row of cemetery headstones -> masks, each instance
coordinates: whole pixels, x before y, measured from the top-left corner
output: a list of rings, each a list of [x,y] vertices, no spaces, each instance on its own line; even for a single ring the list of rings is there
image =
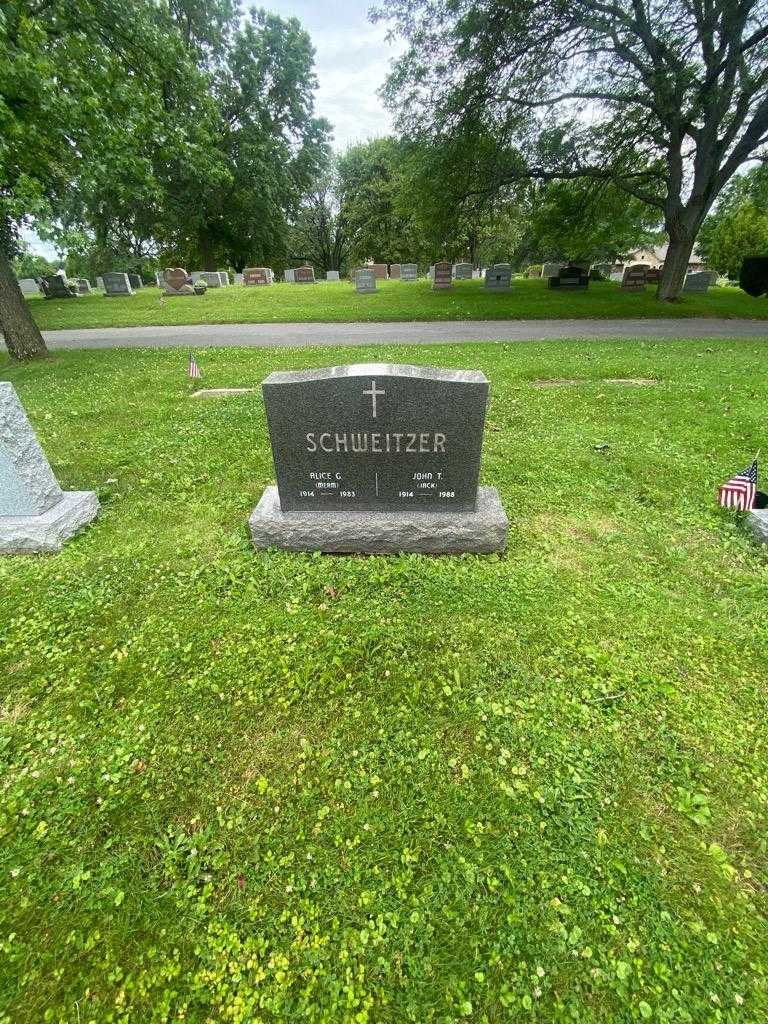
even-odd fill
[[[373,363],[271,374],[262,385],[277,486],[267,487],[249,520],[253,547],[306,551],[393,553],[409,551],[430,553],[499,552],[506,547],[508,521],[495,488],[477,486],[490,384],[482,372]],[[94,492],[62,492],[10,382],[0,386],[0,554],[18,554],[59,550],[66,540],[96,517],[100,507]]]

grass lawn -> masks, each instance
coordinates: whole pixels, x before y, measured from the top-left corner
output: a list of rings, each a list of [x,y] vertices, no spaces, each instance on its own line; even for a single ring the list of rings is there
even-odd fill
[[[542,280],[516,279],[509,294],[486,291],[482,281],[459,281],[450,292],[434,292],[426,279],[410,284],[394,281],[380,282],[377,294],[358,295],[347,282],[308,285],[280,284],[263,288],[238,286],[209,290],[204,297],[162,297],[157,287],[144,288],[132,296],[110,298],[97,293],[70,300],[29,299],[37,321],[42,329],[166,325],[289,322],[378,322],[459,320],[603,318],[714,317],[768,319],[768,300],[751,298],[738,288],[716,287],[705,295],[687,295],[677,304],[658,303],[651,287],[643,293],[622,292],[617,282],[591,283],[587,292],[551,292]]]
[[[330,350],[208,350],[201,361],[206,386],[255,385],[272,369],[385,358],[485,370],[493,384],[481,477],[499,488],[513,525],[506,557],[329,557],[253,552],[247,540],[246,518],[273,473],[260,398],[190,401],[184,353],[166,351],[71,352],[22,368],[0,356],[0,377],[13,380],[63,484],[99,490],[102,518],[56,556],[0,560],[0,1021],[5,1024],[52,1022],[309,1022],[331,1024],[458,1022],[764,1022],[768,1017],[768,614],[768,559],[712,501],[716,485],[768,444],[764,348],[746,342],[563,343]],[[98,298],[71,302],[67,310],[120,310],[124,306]],[[171,311],[229,302],[226,294],[166,304]],[[277,290],[232,293],[255,309],[282,293]],[[657,384],[606,383],[607,378],[652,378]]]

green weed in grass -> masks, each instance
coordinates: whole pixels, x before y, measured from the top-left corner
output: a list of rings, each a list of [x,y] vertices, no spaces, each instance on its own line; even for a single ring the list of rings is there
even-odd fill
[[[21,368],[0,360],[0,376],[14,381],[62,484],[99,490],[104,515],[57,556],[0,561],[0,1018],[5,1024],[47,1021],[328,1022],[760,1022],[768,1012],[766,691],[768,560],[714,504],[715,486],[765,442],[766,402],[760,344],[696,342],[563,343],[330,350],[209,350],[203,364],[206,386],[256,385],[272,370],[378,358],[484,369],[493,383],[482,482],[498,486],[512,522],[507,556],[360,558],[253,552],[245,520],[273,473],[260,397],[191,402],[183,353],[164,351],[77,352]],[[608,378],[657,380],[646,386],[605,382]]]

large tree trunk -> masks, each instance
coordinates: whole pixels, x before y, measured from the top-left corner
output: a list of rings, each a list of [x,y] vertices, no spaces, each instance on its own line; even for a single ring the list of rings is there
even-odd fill
[[[674,301],[678,300],[682,291],[691,254],[696,237],[683,237],[670,240],[657,290],[657,298],[661,301]]]
[[[48,352],[40,331],[31,314],[29,306],[21,292],[4,248],[0,244],[0,324],[7,349],[12,357],[19,360],[27,360],[46,356]]]

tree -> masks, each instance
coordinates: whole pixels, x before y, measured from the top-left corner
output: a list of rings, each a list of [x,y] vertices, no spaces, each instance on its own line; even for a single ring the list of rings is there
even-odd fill
[[[338,203],[331,180],[322,183],[318,191],[308,197],[302,205],[292,232],[290,247],[292,258],[306,262],[324,272],[331,270],[341,270],[347,259],[349,248],[345,222],[338,208]]]
[[[388,102],[398,113],[398,126],[411,138],[462,149],[467,159],[478,139],[491,137],[497,145],[485,168],[488,191],[517,180],[589,180],[608,183],[660,212],[670,242],[657,296],[668,301],[679,296],[697,232],[719,193],[738,169],[768,141],[768,0],[669,0],[663,5],[644,0],[537,0],[392,0],[374,16],[392,21],[394,32],[407,40],[408,50],[395,64],[384,91]]]
[[[32,253],[28,244],[23,239],[18,239],[15,246],[18,254],[12,261],[12,269],[17,278],[21,279],[28,278],[39,278],[56,272],[58,265],[51,262],[44,257]]]
[[[738,280],[742,261],[746,256],[764,253],[768,253],[768,165],[761,165],[735,177],[723,191],[715,208],[703,224],[699,237],[698,248],[708,264],[733,280]]]
[[[77,5],[64,0],[42,0],[34,5],[20,0],[5,0],[0,7],[0,147],[0,322],[10,354],[19,359],[45,355],[46,347],[13,276],[10,260],[18,254],[18,224],[31,215],[55,216],[58,210],[66,208],[80,178],[103,160],[102,140],[120,132],[125,142],[124,159],[140,169],[142,155],[131,143],[131,128],[138,115],[144,124],[163,128],[161,86],[172,74],[180,78],[192,74],[178,36],[171,31],[166,10],[152,0],[136,0],[130,5],[115,4],[106,0],[82,0]]]

